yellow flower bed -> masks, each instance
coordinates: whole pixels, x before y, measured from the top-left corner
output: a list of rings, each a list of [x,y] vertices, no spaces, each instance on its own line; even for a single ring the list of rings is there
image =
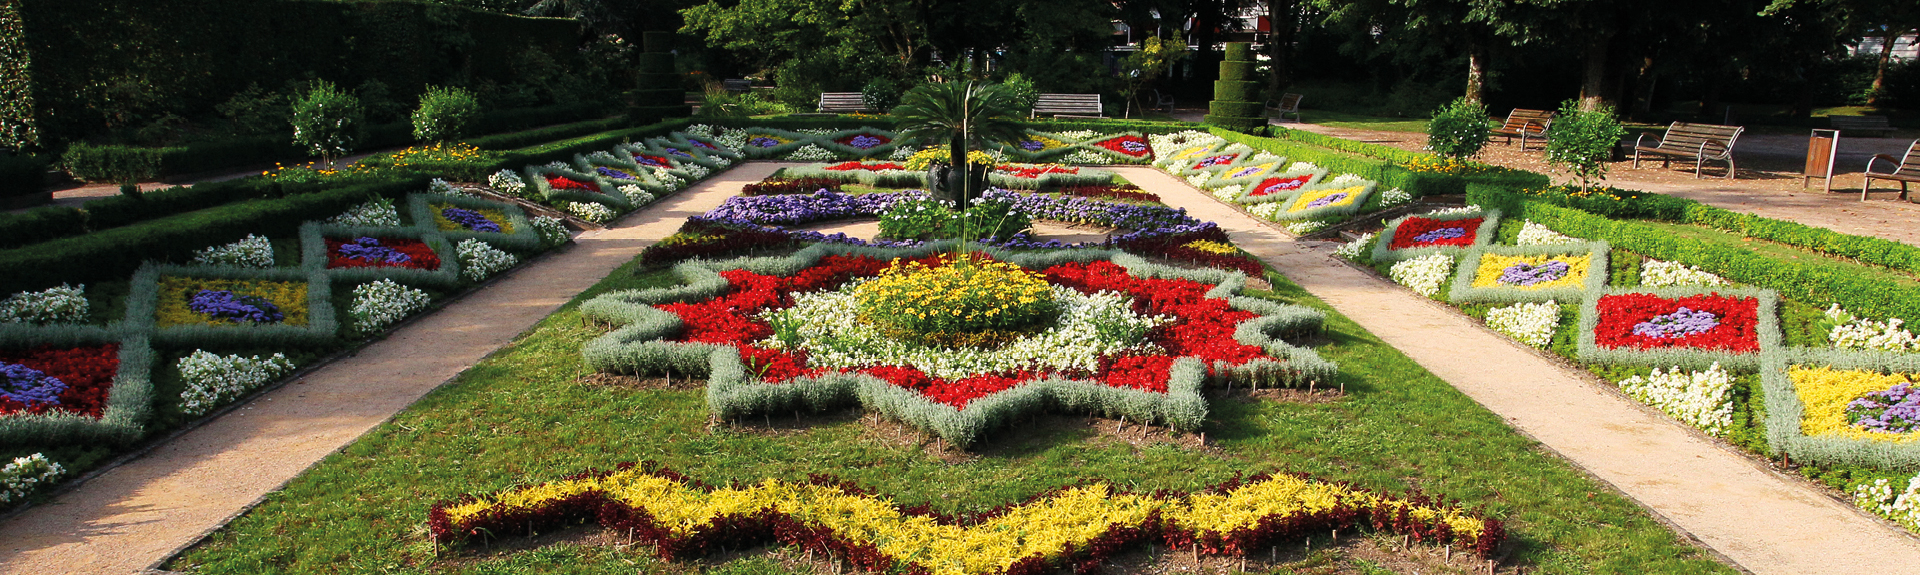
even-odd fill
[[[1238,249],[1229,244],[1205,240],[1198,240],[1185,244],[1183,246],[1204,252],[1225,255],[1229,255],[1238,253]]]
[[[1903,443],[1920,439],[1920,432],[1904,433],[1892,433],[1873,431],[1852,425],[1844,411],[1848,403],[1871,392],[1887,390],[1897,384],[1915,382],[1914,374],[1899,373],[1889,374],[1860,370],[1838,370],[1824,366],[1815,368],[1795,364],[1786,371],[1804,408],[1801,424],[1803,433],[1809,436],[1826,436]]]
[[[1592,259],[1590,255],[1539,255],[1531,256],[1521,255],[1513,256],[1488,253],[1483,255],[1473,281],[1473,287],[1504,287],[1525,290],[1535,290],[1551,288],[1583,285],[1587,278]],[[1503,284],[1499,280],[1506,269],[1517,264],[1524,264],[1537,267],[1556,260],[1568,264],[1568,272],[1559,279],[1539,282],[1529,285]]]
[[[1223,172],[1221,177],[1230,178],[1248,178],[1264,176],[1273,170],[1277,167],[1277,163],[1270,162],[1248,167],[1244,167],[1228,172]]]
[[[1185,160],[1197,157],[1206,153],[1211,149],[1211,146],[1202,146],[1198,147],[1190,148],[1177,152],[1168,158],[1171,162],[1176,163],[1181,160]]]
[[[1449,158],[1433,156],[1420,158],[1404,163],[1405,167],[1413,171],[1445,174],[1450,175],[1469,175],[1487,171],[1487,166]]]
[[[289,281],[233,280],[163,276],[158,281],[158,302],[156,310],[156,327],[167,327],[181,325],[233,325],[230,321],[216,320],[211,316],[193,311],[188,305],[189,300],[201,290],[227,290],[236,294],[263,298],[277,306],[284,319],[278,324],[299,326],[308,324],[307,295],[309,289],[305,282]]]
[[[929,147],[916,152],[902,164],[906,169],[915,171],[926,170],[936,163],[943,164],[949,163],[952,151],[947,147]],[[969,164],[976,165],[992,165],[996,163],[994,157],[984,151],[978,150],[970,150],[967,156]]]
[[[501,233],[510,234],[514,232],[514,228],[509,218],[503,210],[495,209],[481,209],[458,206],[446,203],[432,203],[430,207],[436,227],[441,231],[472,231],[464,226],[448,219],[443,214],[443,210],[447,208],[457,208],[464,209],[478,213],[501,228]]]
[[[1055,149],[1071,145],[1053,138],[1037,135],[1029,135],[1026,139],[1041,144],[1042,148],[1039,150],[1028,150],[1031,151],[1041,151]]]
[[[1354,186],[1345,188],[1313,190],[1302,193],[1288,208],[1289,213],[1325,207],[1344,206],[1353,205],[1365,188],[1364,186]],[[1342,198],[1330,201],[1320,206],[1310,206],[1314,201],[1339,194],[1347,194]]]
[[[1051,287],[1042,276],[1009,263],[973,258],[961,259],[949,255],[941,257],[944,264],[936,267],[917,262],[897,259],[876,278],[857,287],[855,291],[863,319],[915,332],[961,332],[985,329],[1022,327],[1051,317],[1056,308]]]
[[[648,513],[674,537],[692,537],[723,517],[751,515],[762,510],[776,510],[812,527],[824,527],[850,542],[870,544],[895,561],[919,565],[938,575],[999,573],[1022,559],[1035,556],[1050,558],[1077,551],[1117,528],[1143,526],[1156,512],[1186,532],[1225,532],[1256,527],[1264,517],[1304,515],[1347,508],[1406,510],[1408,515],[1424,522],[1444,522],[1465,542],[1478,540],[1486,523],[1453,509],[1436,509],[1336,485],[1283,476],[1245,484],[1225,493],[1209,493],[1164,499],[1114,493],[1108,485],[1098,484],[1067,489],[972,526],[940,524],[931,517],[904,513],[889,499],[847,492],[838,486],[793,483],[770,479],[755,485],[701,490],[636,467],[604,476],[562,481],[515,490],[444,508],[445,515],[457,529],[501,511],[538,509],[548,504],[591,492],[603,493],[611,501]]]

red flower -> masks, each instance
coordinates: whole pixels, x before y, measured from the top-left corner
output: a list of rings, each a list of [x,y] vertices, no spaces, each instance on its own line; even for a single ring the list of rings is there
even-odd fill
[[[1033,179],[1046,174],[1056,173],[1077,174],[1078,168],[1059,166],[1049,166],[1015,167],[1009,166],[996,168],[996,172],[1013,177]]]
[[[395,267],[428,270],[438,270],[441,265],[440,257],[429,246],[420,240],[400,238],[378,238],[381,246],[406,254],[410,260],[402,262],[371,261],[346,257],[341,252],[341,247],[354,241],[335,238],[326,238],[328,258],[327,268]]]
[[[848,161],[841,163],[825,167],[824,169],[832,171],[854,171],[858,170],[873,171],[900,170],[905,170],[906,166],[896,163],[887,162],[883,163],[869,164],[858,161]]]
[[[0,397],[0,415],[22,413],[70,412],[92,418],[100,417],[108,399],[118,366],[118,344],[105,345],[62,348],[43,346],[27,349],[0,349],[0,362],[18,364],[37,370],[66,384],[67,388],[59,395],[59,405],[36,403],[30,405]]]
[[[595,190],[589,184],[573,180],[562,176],[548,175],[546,179],[552,189],[573,189],[591,191]]]
[[[667,158],[656,156],[640,154],[636,154],[632,156],[636,164],[643,166],[673,168],[672,164]]]
[[[1480,217],[1455,220],[1444,220],[1422,217],[1409,217],[1396,228],[1390,245],[1391,249],[1402,249],[1439,246],[1471,246],[1475,243],[1478,229],[1483,221]]]
[[[1303,186],[1314,177],[1310,174],[1285,178],[1269,178],[1256,185],[1247,195],[1251,197],[1258,197],[1298,189]]]
[[[1757,324],[1758,300],[1752,297],[1728,297],[1713,293],[1669,299],[1646,293],[1628,293],[1602,296],[1597,302],[1596,309],[1600,319],[1594,331],[1596,345],[1611,348],[1686,348],[1724,350],[1735,352],[1756,352],[1759,348]],[[1696,312],[1708,312],[1716,318],[1718,325],[1703,332],[1671,337],[1655,337],[1634,332],[1637,326],[1658,316],[1674,313],[1683,307]]]
[[[1132,135],[1124,135],[1099,142],[1094,145],[1125,155],[1135,157],[1144,157],[1152,152],[1146,139]]]

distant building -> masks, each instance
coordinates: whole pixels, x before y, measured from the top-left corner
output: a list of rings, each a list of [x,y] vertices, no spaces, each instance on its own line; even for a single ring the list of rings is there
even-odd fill
[[[1907,60],[1920,59],[1920,34],[1910,34],[1896,38],[1891,55],[1892,60]],[[1883,37],[1868,37],[1863,39],[1849,49],[1851,55],[1865,55],[1878,56],[1883,49]]]

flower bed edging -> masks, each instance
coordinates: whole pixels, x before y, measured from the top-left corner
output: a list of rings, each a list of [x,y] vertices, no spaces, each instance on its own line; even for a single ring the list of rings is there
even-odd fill
[[[1920,372],[1920,354],[1867,351],[1848,351],[1796,348],[1783,353],[1770,354],[1760,370],[1767,412],[1765,424],[1770,452],[1774,455],[1784,454],[1796,462],[1829,465],[1855,465],[1886,469],[1912,471],[1920,470],[1920,441],[1898,442],[1830,436],[1809,436],[1804,431],[1803,424],[1806,408],[1787,372],[1788,368],[1798,365],[1831,367],[1835,369],[1915,374]]]
[[[540,249],[543,243],[538,233],[523,210],[515,204],[458,195],[432,194],[417,194],[408,195],[407,202],[416,228],[437,233],[452,245],[466,239],[479,239],[502,249],[518,251],[528,251]],[[433,204],[443,204],[455,207],[478,210],[496,210],[505,214],[511,228],[511,232],[441,231],[434,225]]]
[[[41,327],[18,324],[0,324],[0,348],[16,348],[46,346],[65,347],[112,344],[118,345],[118,366],[100,418],[94,418],[68,412],[26,413],[0,416],[0,443],[11,444],[56,443],[78,444],[97,443],[125,444],[139,439],[152,410],[154,392],[151,376],[154,354],[147,337],[116,330],[87,326],[57,326]]]
[[[209,266],[175,266],[148,262],[135,273],[127,302],[126,326],[137,332],[150,332],[153,343],[161,345],[242,346],[258,347],[273,346],[308,347],[330,345],[335,339],[337,330],[336,315],[331,299],[331,277],[324,273],[313,273],[304,269],[264,269]],[[159,280],[162,276],[219,279],[306,282],[307,325],[260,324],[155,326],[159,305]]]
[[[1524,302],[1541,302],[1551,300],[1568,303],[1586,300],[1604,291],[1609,280],[1608,263],[1609,246],[1604,242],[1584,242],[1579,244],[1536,246],[1511,246],[1489,245],[1469,250],[1461,256],[1449,293],[1450,301],[1456,304],[1479,303],[1505,304]],[[1574,285],[1561,285],[1531,289],[1508,285],[1482,286],[1475,285],[1483,260],[1487,255],[1506,256],[1572,256],[1588,258],[1583,280]]]
[[[1375,263],[1390,263],[1434,253],[1449,253],[1457,255],[1471,248],[1484,247],[1490,244],[1496,234],[1501,214],[1499,210],[1481,210],[1474,212],[1443,214],[1423,214],[1403,216],[1392,221],[1381,231],[1374,242],[1372,256]],[[1472,229],[1473,238],[1469,244],[1462,246],[1445,245],[1393,249],[1392,245],[1402,225],[1417,218],[1429,220],[1450,221],[1481,219],[1480,224]]]
[[[1616,288],[1602,291],[1587,298],[1583,304],[1578,337],[1578,358],[1587,363],[1672,367],[1676,366],[1699,370],[1708,368],[1716,362],[1730,369],[1759,369],[1765,356],[1777,354],[1784,348],[1777,313],[1779,302],[1777,294],[1771,290],[1744,288],[1703,289],[1699,288]],[[1647,294],[1666,299],[1715,294],[1728,298],[1753,298],[1756,302],[1754,330],[1757,350],[1746,352],[1690,347],[1672,347],[1649,349],[1601,346],[1597,343],[1595,332],[1602,320],[1598,305],[1602,297],[1628,294]]]

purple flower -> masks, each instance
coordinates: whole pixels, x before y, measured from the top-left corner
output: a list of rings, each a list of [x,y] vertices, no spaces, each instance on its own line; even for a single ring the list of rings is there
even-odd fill
[[[671,155],[675,155],[685,157],[692,157],[691,154],[676,148],[663,148],[667,153]]]
[[[1318,208],[1333,204],[1343,200],[1348,197],[1349,194],[1345,192],[1340,192],[1320,197],[1308,203],[1304,208]],[[1457,235],[1448,237],[1459,237]]]
[[[862,134],[854,137],[849,140],[847,144],[852,147],[863,150],[869,149],[884,144],[884,140],[874,136]]]
[[[60,405],[59,396],[68,388],[67,384],[38,370],[19,364],[0,362],[0,397],[27,404],[39,403],[43,404]]]
[[[775,139],[763,136],[757,136],[749,139],[747,143],[751,147],[769,148],[779,146],[782,142]]]
[[[624,171],[605,167],[596,167],[596,171],[600,174],[614,179],[627,180],[636,180],[636,177]]]
[[[237,323],[241,322],[258,323],[279,323],[285,318],[277,306],[266,299],[254,296],[240,295],[227,290],[201,290],[190,297],[188,304],[189,309],[195,312],[208,315],[214,319]]]
[[[1029,151],[1038,151],[1044,149],[1046,145],[1036,140],[1028,139],[1020,142],[1019,145],[1022,149]]]
[[[377,238],[369,237],[360,237],[349,243],[342,244],[339,249],[341,257],[374,263],[405,263],[411,261],[410,255],[383,245]]]
[[[1233,173],[1229,178],[1236,178],[1243,177],[1261,172],[1264,168],[1257,166],[1244,168]]]
[[[1909,383],[1899,383],[1887,390],[1872,392],[1854,400],[1846,406],[1845,412],[1853,425],[1872,431],[1891,433],[1908,433],[1920,428],[1920,390],[1914,390]]]
[[[498,224],[488,219],[477,211],[453,207],[448,207],[443,209],[441,213],[443,217],[472,231],[498,233],[504,231]]]
[[[709,149],[715,149],[713,146],[702,141],[698,140],[689,140],[689,143],[693,146],[698,148]]]
[[[1504,284],[1523,286],[1531,286],[1538,283],[1554,281],[1565,277],[1570,270],[1569,264],[1560,260],[1552,260],[1538,266],[1522,263],[1513,264],[1504,270],[1498,281]]]
[[[1458,238],[1466,235],[1466,230],[1462,227],[1447,227],[1434,229],[1418,235],[1413,238],[1414,242],[1419,244],[1430,243],[1445,239]]]
[[[1128,152],[1138,154],[1148,150],[1147,144],[1132,140],[1129,140],[1121,142],[1120,146]]]
[[[1662,339],[1684,337],[1704,333],[1720,325],[1719,316],[1707,311],[1696,311],[1686,307],[1681,307],[1669,314],[1658,315],[1636,324],[1632,330],[1635,335]]]
[[[891,208],[896,201],[928,198],[924,191],[909,190],[900,192],[851,195],[825,191],[805,195],[737,196],[728,199],[720,206],[693,220],[746,229],[783,233],[798,241],[893,247],[920,245],[918,241],[867,241],[838,234],[828,235],[817,232],[789,230],[780,226],[804,224],[827,220],[877,216]],[[1091,223],[1134,231],[1111,236],[1105,241],[1068,244],[1055,240],[1037,241],[1024,233],[1002,240],[985,240],[980,243],[1016,249],[1042,249],[1110,247],[1120,242],[1146,240],[1167,235],[1197,232],[1217,227],[1213,222],[1201,222],[1187,215],[1184,209],[1103,202],[1085,197],[1022,193],[990,188],[982,194],[980,201],[1005,201],[1034,218],[1073,222]]]

